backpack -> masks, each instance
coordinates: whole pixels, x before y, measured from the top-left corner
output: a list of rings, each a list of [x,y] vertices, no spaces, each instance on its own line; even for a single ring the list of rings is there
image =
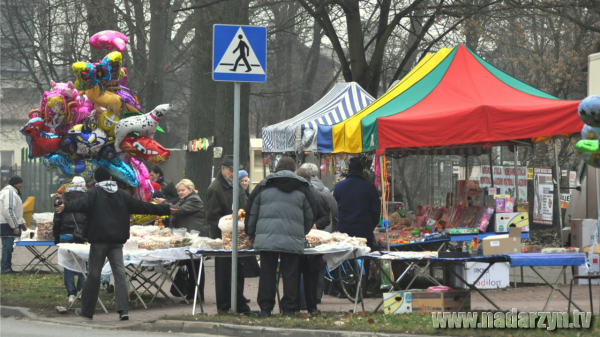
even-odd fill
[[[188,275],[186,267],[183,266],[179,268],[176,274],[172,285],[170,289],[171,295],[175,297],[182,297],[187,295],[187,291]],[[179,290],[178,292],[177,287]]]

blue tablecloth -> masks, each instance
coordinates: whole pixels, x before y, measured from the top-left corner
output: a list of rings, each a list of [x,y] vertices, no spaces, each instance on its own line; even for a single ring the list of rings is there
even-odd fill
[[[20,246],[55,246],[55,245],[54,241],[44,241],[28,240],[24,240],[26,241],[20,240],[22,241],[16,241],[15,243],[17,247]]]
[[[471,241],[473,238],[473,236],[477,236],[477,237],[480,242],[483,238],[491,236],[500,235],[505,235],[509,233],[482,233],[480,234],[460,234],[450,235],[450,239],[452,242]],[[529,239],[530,235],[529,236],[529,232],[522,232],[521,235],[521,239]]]
[[[585,264],[585,254],[578,253],[566,254],[553,254],[531,253],[523,253],[519,254],[509,254],[510,262],[512,267],[533,266],[579,266]]]

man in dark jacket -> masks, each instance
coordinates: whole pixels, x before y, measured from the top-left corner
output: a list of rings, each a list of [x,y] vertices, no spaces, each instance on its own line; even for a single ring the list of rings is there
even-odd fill
[[[179,201],[179,197],[176,188],[173,183],[169,181],[164,178],[164,174],[162,170],[159,166],[154,166],[150,172],[150,176],[153,182],[160,184],[162,193],[164,197],[169,204],[174,205]]]
[[[210,236],[213,239],[222,238],[221,231],[218,227],[219,220],[224,216],[232,214],[233,200],[233,183],[239,184],[238,175],[233,173],[233,156],[229,155],[224,157],[221,167],[221,172],[217,173],[217,176],[207,190],[206,211],[206,219],[209,226]],[[217,310],[227,312],[231,309],[231,279],[232,259],[228,257],[217,257],[215,260],[215,283]],[[244,284],[243,259],[239,257],[238,262],[237,287],[237,313],[244,313],[250,312],[250,308],[244,295]],[[243,187],[240,186],[238,198],[238,203],[240,210],[246,203],[246,196]]]
[[[86,213],[63,213],[54,213],[53,228],[54,243],[84,243],[76,240],[73,235],[76,229],[83,230],[87,223]],[[75,302],[77,293],[83,288],[84,277],[82,273],[64,268],[64,283],[67,291],[69,305]],[[83,197],[87,191],[85,179],[76,175],[66,189],[66,193],[60,198],[55,201],[55,206],[59,206],[62,203],[71,201]],[[75,284],[75,276],[77,276],[77,287]]]
[[[87,224],[84,228],[83,235],[90,242],[89,267],[89,274],[84,283],[82,298],[82,308],[75,311],[78,315],[91,320],[95,311],[100,285],[101,271],[107,257],[109,261],[115,280],[115,291],[116,305],[120,320],[128,320],[128,290],[126,279],[123,256],[123,244],[130,238],[130,214],[142,214],[167,215],[176,211],[170,209],[168,205],[156,205],[135,199],[129,194],[123,190],[118,189],[108,170],[101,166],[95,171],[94,176],[97,185],[80,198],[65,202],[56,208],[56,213],[87,213]]]
[[[254,189],[245,208],[246,212],[245,226],[247,235],[255,235],[254,248],[260,252],[261,271],[257,301],[261,309],[261,317],[269,317],[275,304],[276,278],[278,260],[283,281],[284,293],[280,303],[284,316],[292,316],[298,309],[298,285],[299,277],[298,270],[299,260],[304,251],[305,236],[314,225],[314,212],[318,207],[310,190],[308,182],[294,174],[295,166],[294,160],[288,157],[284,157],[278,162],[275,173],[269,175]]]
[[[324,275],[320,272],[324,270],[323,255],[303,255],[300,257],[299,270],[301,275],[299,302],[301,311],[304,306],[309,313],[317,313],[317,306],[319,278],[324,279]],[[311,176],[309,170],[305,168],[299,168],[295,173],[300,177],[306,180],[310,184],[309,189],[317,202],[318,208],[317,220],[312,228],[322,230],[329,225],[331,216],[329,209],[329,204],[325,195],[313,187],[311,183]]]
[[[337,183],[334,190],[334,197],[338,203],[338,228],[339,232],[348,234],[350,236],[358,237],[367,239],[367,245],[373,250],[373,245],[374,235],[373,231],[379,222],[381,204],[376,187],[363,176],[363,166],[358,157],[352,157],[349,162],[349,174],[345,179]],[[365,259],[365,270],[368,270],[370,260]],[[367,282],[363,282],[363,292],[365,292]]]

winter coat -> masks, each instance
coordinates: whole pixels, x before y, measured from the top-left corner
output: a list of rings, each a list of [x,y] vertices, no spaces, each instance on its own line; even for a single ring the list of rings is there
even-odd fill
[[[55,242],[59,242],[61,234],[73,234],[76,228],[84,229],[87,224],[87,218],[85,213],[69,213],[64,212],[60,213],[54,213],[53,228],[53,234]],[[71,191],[64,194],[61,201],[66,202],[71,201],[85,196],[86,192],[80,191]]]
[[[102,243],[123,244],[130,238],[130,214],[152,214],[161,216],[170,214],[170,207],[167,205],[158,205],[149,203],[136,199],[123,190],[117,189],[115,181],[111,181],[109,187],[100,187],[107,181],[103,181],[85,193],[85,195],[77,199],[65,202],[64,213],[87,213],[87,225],[84,229],[83,234],[86,239],[91,243]]]
[[[317,190],[313,186],[309,186],[309,190],[310,190],[315,200],[318,207],[315,223],[316,227],[320,230],[324,230],[328,226],[330,225],[331,219],[331,214],[329,208],[329,204],[325,195]]]
[[[381,205],[377,190],[375,186],[361,175],[355,173],[351,173],[343,180],[337,183],[333,195],[338,204],[338,222],[337,229],[339,232],[346,233],[351,236],[360,237],[369,239],[374,237],[373,231],[379,222]]]
[[[178,212],[171,216],[171,221],[173,224],[173,228],[186,228],[188,231],[195,230],[200,232],[200,236],[208,237],[209,233],[209,229],[205,217],[204,205],[200,197],[197,193],[193,192],[185,197],[183,203],[170,206],[171,208],[178,209]]]
[[[267,251],[302,254],[304,250],[305,235],[309,232],[314,223],[314,212],[318,207],[309,188],[309,183],[288,170],[280,170],[266,177],[253,191],[246,206],[245,230],[248,235],[255,235],[254,249],[261,251]]]
[[[0,224],[3,224],[3,236],[5,235],[4,228],[12,233],[7,235],[13,235],[11,229],[17,228],[21,225],[25,224],[25,221],[23,217],[23,206],[19,190],[11,185],[6,185],[0,192]]]
[[[232,214],[233,202],[233,188],[224,177],[220,171],[215,180],[212,182],[207,191],[206,210],[206,219],[209,226],[210,238],[213,239],[221,238],[221,231],[218,227],[218,224],[221,217]],[[242,209],[246,203],[247,199],[242,185],[240,184],[239,188],[238,203],[238,209]],[[239,181],[235,180],[239,185]]]
[[[159,177],[156,181],[157,183],[161,185],[161,191],[164,195],[164,199],[169,203],[173,205],[177,204],[178,200],[180,199],[176,188],[174,184],[163,177]]]
[[[328,188],[324,186],[323,182],[317,177],[311,177],[311,185],[320,192],[325,195],[329,204],[329,208],[331,216],[331,223],[324,230],[334,233],[333,232],[337,231],[338,213],[338,209],[337,202]]]

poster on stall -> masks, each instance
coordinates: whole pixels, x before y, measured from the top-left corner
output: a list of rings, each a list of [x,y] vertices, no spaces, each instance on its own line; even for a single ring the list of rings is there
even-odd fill
[[[570,201],[571,194],[569,193],[561,193],[561,197],[560,202],[562,210],[563,209],[567,209]]]
[[[548,167],[536,167],[534,170],[534,199],[533,216],[534,216],[533,223],[540,224],[552,225],[553,207],[553,182],[552,169]]]
[[[494,166],[493,179],[494,177],[494,187],[500,188],[499,194],[514,195],[514,166]],[[527,167],[522,166],[517,168],[517,170],[519,181],[518,198],[514,201],[527,201]],[[490,166],[481,166],[480,181],[480,187],[492,187],[491,171]]]
[[[569,171],[569,183],[570,191],[576,187],[576,180],[577,172],[575,171]]]

